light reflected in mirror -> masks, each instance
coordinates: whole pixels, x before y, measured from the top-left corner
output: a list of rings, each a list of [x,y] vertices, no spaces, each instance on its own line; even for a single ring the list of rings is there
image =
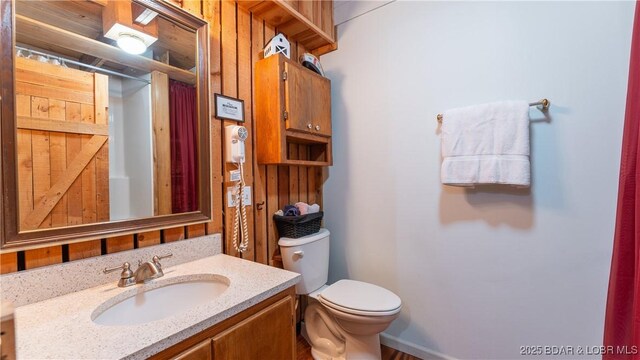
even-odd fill
[[[17,0],[16,5],[15,87],[16,91],[18,208],[20,232],[26,231],[141,218],[195,211],[199,209],[198,181],[199,129],[196,87],[196,33],[142,5],[125,1],[41,1]],[[142,53],[133,56],[117,46],[118,40],[129,37]]]

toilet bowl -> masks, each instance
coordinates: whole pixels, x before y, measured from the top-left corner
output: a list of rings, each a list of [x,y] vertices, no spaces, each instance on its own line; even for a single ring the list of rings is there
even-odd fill
[[[309,303],[305,311],[305,319],[303,333],[311,345],[313,359],[380,359],[380,350],[379,333],[385,330],[393,320],[397,318],[401,309],[401,299],[390,291],[374,284],[352,280],[340,280],[331,285],[327,285],[330,235],[328,229],[321,229],[319,233],[296,239],[282,237],[279,242],[285,269],[302,274],[302,279],[296,286],[297,295],[309,295]]]

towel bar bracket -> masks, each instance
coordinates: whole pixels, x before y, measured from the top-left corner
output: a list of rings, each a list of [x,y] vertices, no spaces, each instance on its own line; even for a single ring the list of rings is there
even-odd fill
[[[539,101],[530,103],[529,102],[529,106],[541,106],[541,110],[544,111],[548,110],[550,106],[550,102],[548,99],[544,98]],[[438,123],[442,123],[443,119],[443,115],[438,113],[437,118]]]

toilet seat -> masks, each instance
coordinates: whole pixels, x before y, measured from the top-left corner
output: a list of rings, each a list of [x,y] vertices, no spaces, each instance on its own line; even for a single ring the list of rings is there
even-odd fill
[[[324,305],[336,310],[355,315],[370,316],[385,316],[397,314],[400,310],[401,306],[401,299],[392,292],[384,288],[369,283],[352,280],[340,280],[320,292],[317,299]]]

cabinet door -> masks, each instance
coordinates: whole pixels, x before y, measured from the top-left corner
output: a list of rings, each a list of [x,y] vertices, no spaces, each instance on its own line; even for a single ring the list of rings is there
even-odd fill
[[[288,113],[288,117],[285,128],[302,131],[318,135],[331,136],[331,105],[330,82],[328,79],[314,73],[309,70],[297,65],[285,62],[285,70],[287,73],[287,79],[285,82],[285,109]]]
[[[202,342],[185,351],[171,360],[213,360],[212,356],[211,339]]]
[[[223,332],[213,338],[214,360],[229,359],[295,359],[295,331],[294,306],[292,297],[288,296]]]

